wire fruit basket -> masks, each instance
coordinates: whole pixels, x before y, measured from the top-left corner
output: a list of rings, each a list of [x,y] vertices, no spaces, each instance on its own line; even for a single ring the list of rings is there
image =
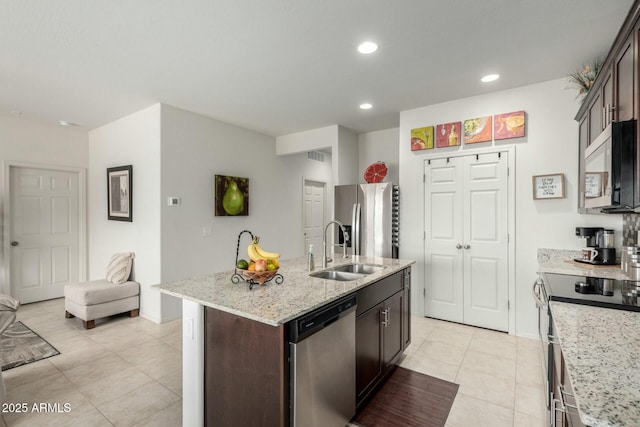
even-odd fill
[[[237,268],[239,253],[240,241],[243,234],[247,232],[250,236],[252,242],[256,238],[253,233],[247,230],[243,230],[238,236],[234,269],[234,274],[232,275],[231,280],[234,284],[240,283],[240,281],[244,281],[249,284],[249,289],[251,290],[255,284],[264,285],[272,280],[278,285],[284,283],[284,277],[278,273],[278,269],[267,271],[254,271],[244,270]]]

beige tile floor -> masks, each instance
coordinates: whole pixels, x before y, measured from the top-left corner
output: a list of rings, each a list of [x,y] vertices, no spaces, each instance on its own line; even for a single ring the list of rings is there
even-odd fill
[[[182,414],[182,364],[181,359],[182,329],[180,320],[159,325],[145,319],[123,316],[98,322],[95,329],[86,331],[79,319],[65,319],[63,298],[24,306],[19,309],[17,317],[60,351],[60,355],[3,372],[7,393],[7,402],[27,403],[30,410],[33,403],[69,403],[71,410],[67,413],[3,412],[0,426],[146,426],[180,426]]]
[[[151,426],[181,426],[182,406],[181,320],[159,325],[142,318],[119,317],[99,322],[94,330],[85,331],[79,319],[65,319],[63,298],[24,306],[18,310],[18,318],[57,348],[60,355],[3,372],[8,402],[33,404],[46,402],[72,405],[69,413],[5,412],[0,420],[0,426]],[[488,426],[540,427],[544,425],[544,397],[541,363],[538,342],[482,329],[414,316],[412,320],[412,343],[403,357],[401,366],[457,383],[460,387],[447,422],[447,427]]]
[[[460,386],[446,424],[447,427],[531,427],[545,427],[545,400],[541,350],[538,341],[473,327],[432,319],[413,316],[412,321],[412,341],[399,366],[456,383]]]

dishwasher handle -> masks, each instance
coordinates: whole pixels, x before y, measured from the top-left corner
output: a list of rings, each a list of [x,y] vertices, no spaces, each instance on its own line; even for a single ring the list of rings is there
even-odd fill
[[[323,327],[324,328],[328,327],[331,324],[335,322],[341,318],[343,314],[341,313],[342,314],[338,314],[328,320],[324,322]]]
[[[330,303],[325,306],[315,310],[291,322],[289,335],[291,343],[297,343],[330,325],[356,309],[356,295],[351,295],[336,302]]]

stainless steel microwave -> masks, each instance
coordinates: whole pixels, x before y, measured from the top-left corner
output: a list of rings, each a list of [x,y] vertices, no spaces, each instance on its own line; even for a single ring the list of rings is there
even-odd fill
[[[636,128],[635,120],[619,122],[613,122],[585,149],[585,176],[584,195],[586,208],[597,208],[608,212],[623,211],[633,211],[638,201],[635,200],[636,164],[636,144],[635,140]]]

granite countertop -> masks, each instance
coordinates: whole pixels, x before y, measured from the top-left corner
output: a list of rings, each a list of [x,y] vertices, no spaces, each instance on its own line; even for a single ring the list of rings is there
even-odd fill
[[[552,301],[550,304],[551,310],[581,419],[584,424],[594,427],[607,426],[640,426],[640,313]]]
[[[538,273],[552,273],[591,277],[607,278],[619,280],[634,280],[623,273],[619,264],[608,266],[593,266],[589,264],[583,264],[571,260],[580,256],[580,250],[538,249]]]
[[[284,282],[280,285],[270,282],[262,286],[256,284],[251,291],[248,284],[242,281],[237,284],[231,282],[232,271],[211,274],[154,285],[160,292],[199,303],[203,305],[274,326],[283,324],[327,303],[412,265],[416,261],[385,258],[356,256],[345,258],[336,256],[335,262],[329,263],[329,267],[342,264],[359,263],[382,265],[385,269],[353,281],[336,281],[310,277],[306,267],[306,257],[280,261],[279,272],[284,278]]]

